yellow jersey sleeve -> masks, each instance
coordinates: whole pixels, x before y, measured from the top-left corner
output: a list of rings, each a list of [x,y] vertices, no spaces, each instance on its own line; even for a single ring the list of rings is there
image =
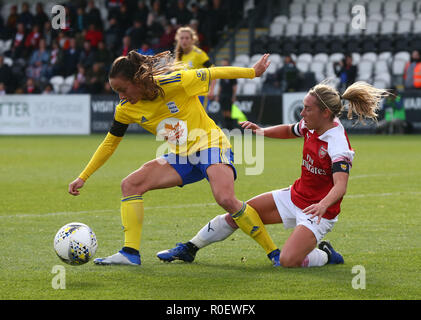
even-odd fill
[[[110,133],[108,133],[104,140],[99,146],[89,162],[83,171],[79,176],[82,180],[86,181],[89,177],[105,163],[114,152],[122,139],[122,137],[117,137]]]
[[[188,96],[205,95],[209,92],[210,79],[210,73],[208,68],[204,68],[202,69],[195,69],[184,71],[182,72],[181,83],[184,89]]]

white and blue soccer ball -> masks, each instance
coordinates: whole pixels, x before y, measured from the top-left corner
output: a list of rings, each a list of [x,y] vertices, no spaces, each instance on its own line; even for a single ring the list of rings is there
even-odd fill
[[[57,255],[64,263],[72,265],[81,265],[90,261],[95,254],[98,246],[96,236],[90,227],[85,224],[77,222],[72,222],[59,229],[54,239],[54,248]]]

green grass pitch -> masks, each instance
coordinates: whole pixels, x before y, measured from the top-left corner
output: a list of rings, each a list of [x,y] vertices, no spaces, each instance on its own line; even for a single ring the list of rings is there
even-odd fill
[[[1,245],[0,276],[0,299],[89,299],[194,300],[257,299],[271,300],[286,299],[421,299],[421,240],[421,136],[376,136],[354,135],[349,137],[356,154],[347,191],[337,225],[327,237],[344,257],[345,265],[300,269],[273,268],[260,247],[239,230],[225,241],[210,246],[198,252],[195,262],[188,264],[179,262],[163,263],[156,258],[156,252],[174,246],[176,242],[188,240],[213,217],[223,212],[214,202],[207,180],[180,188],[152,191],[144,195],[145,207],[145,219],[141,249],[142,267],[97,266],[92,263],[76,267],[63,264],[53,252],[53,236],[62,225],[74,221],[87,223],[96,233],[99,245],[96,257],[112,254],[121,248],[123,237],[119,212],[121,179],[155,156],[156,148],[163,142],[157,142],[151,135],[127,135],[108,162],[88,180],[79,197],[72,197],[67,192],[68,184],[79,174],[102,139],[103,135],[86,136],[20,136],[0,137],[0,241]],[[264,174],[253,176],[245,175],[245,164],[237,166],[238,178],[235,184],[238,198],[244,200],[261,193],[290,185],[300,174],[302,139],[284,141],[265,139]],[[284,229],[282,225],[269,225],[268,230],[280,248],[291,231]],[[53,289],[52,282],[55,274],[51,272],[56,264],[65,267],[65,289]]]

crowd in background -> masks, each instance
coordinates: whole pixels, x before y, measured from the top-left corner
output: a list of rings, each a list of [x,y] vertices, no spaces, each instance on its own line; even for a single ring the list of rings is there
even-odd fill
[[[31,12],[29,3],[24,3],[20,6],[12,5],[6,19],[0,18],[0,38],[4,42],[11,39],[11,46],[4,52],[0,52],[0,94],[9,93],[45,93],[54,92],[50,79],[58,75],[63,77],[74,76],[70,93],[83,93],[98,94],[111,92],[106,77],[111,63],[116,57],[127,54],[130,50],[134,49],[143,54],[153,54],[167,50],[173,50],[175,33],[178,27],[188,25],[195,29],[199,36],[199,46],[207,52],[217,44],[224,30],[235,25],[242,16],[243,0],[225,1],[218,0],[198,1],[176,0],[105,0],[106,18],[94,1],[77,0],[61,3],[66,9],[65,28],[54,30],[50,15],[46,13],[42,3],[37,3],[35,12]]]

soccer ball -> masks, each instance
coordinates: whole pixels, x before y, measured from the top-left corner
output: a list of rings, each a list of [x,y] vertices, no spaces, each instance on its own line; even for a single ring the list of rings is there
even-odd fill
[[[95,255],[97,247],[97,242],[95,233],[85,224],[77,222],[73,222],[65,225],[58,231],[54,239],[54,248],[57,255],[63,262],[72,265],[81,265],[86,263]]]

